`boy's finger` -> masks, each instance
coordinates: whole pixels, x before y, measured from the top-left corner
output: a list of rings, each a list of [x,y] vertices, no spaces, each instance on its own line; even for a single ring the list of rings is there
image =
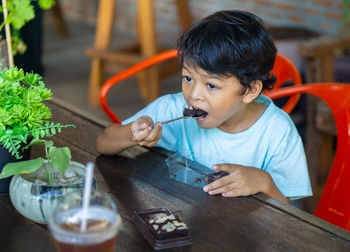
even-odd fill
[[[143,123],[139,123],[139,128],[143,130],[153,125],[149,124],[151,123],[145,122],[141,122]]]
[[[134,130],[133,135],[133,140],[139,141],[143,141],[144,140],[149,136],[152,129],[152,127],[148,127],[148,128],[140,130]]]
[[[146,141],[152,142],[156,141],[156,142],[160,139],[162,130],[161,125],[160,123],[157,123],[152,129],[150,133],[147,137],[147,138],[143,139]]]
[[[223,177],[203,187],[203,191],[207,192],[212,191],[225,186],[229,184],[235,183],[234,176],[230,175]]]
[[[138,143],[140,145],[150,147],[154,146],[159,140],[161,137],[162,128],[158,125],[156,125],[152,130],[150,135],[145,138],[145,139]]]
[[[236,169],[237,171],[238,165],[230,164],[216,164],[212,166],[213,169],[219,171],[225,171],[230,173],[235,171]]]
[[[134,134],[138,134],[138,133],[142,132],[150,127],[153,127],[154,124],[152,119],[150,117],[146,116],[143,116],[139,118],[133,123],[132,128]]]
[[[227,184],[227,185],[220,187],[214,190],[210,190],[207,192],[211,195],[221,194],[229,191],[233,189],[232,186],[232,184]]]
[[[133,131],[134,134],[136,134],[148,129],[152,129],[153,128],[153,124],[149,123],[148,123],[142,122],[144,123],[137,124],[137,125]]]

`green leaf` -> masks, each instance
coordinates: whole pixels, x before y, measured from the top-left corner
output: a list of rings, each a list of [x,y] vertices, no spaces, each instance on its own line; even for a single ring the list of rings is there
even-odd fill
[[[71,160],[71,156],[70,149],[67,147],[58,147],[56,148],[54,147],[49,149],[49,155],[51,158],[52,163],[55,168],[59,170],[62,175],[69,166],[69,161]]]
[[[38,74],[31,73],[27,73],[24,77],[23,82],[25,84],[31,86],[37,85],[39,81],[43,80],[42,79],[42,77]]]
[[[4,135],[6,130],[6,128],[4,124],[0,122],[0,137]]]
[[[9,11],[8,21],[12,24],[14,28],[19,29],[23,27],[25,23],[33,19],[35,15],[34,14],[34,9],[32,5],[31,4],[31,0],[12,0],[12,1],[8,3],[8,7]]]
[[[21,135],[22,136],[26,136],[28,132],[28,128],[24,126],[18,125],[14,126],[13,129],[12,134],[15,136]]]
[[[2,172],[0,175],[0,179],[19,174],[26,174],[34,172],[40,168],[44,162],[44,158],[39,158],[30,160],[24,161],[22,161],[11,163],[6,164],[3,168]]]
[[[45,145],[45,148],[49,148],[53,146],[53,141],[51,140],[45,140],[37,138],[34,139],[27,145],[22,149],[28,149],[28,148],[34,145]]]
[[[39,0],[38,2],[39,6],[43,9],[48,9],[52,7],[55,3],[55,1],[53,0]]]

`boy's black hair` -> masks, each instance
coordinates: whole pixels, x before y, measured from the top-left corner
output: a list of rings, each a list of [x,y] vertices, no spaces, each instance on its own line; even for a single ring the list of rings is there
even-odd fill
[[[262,20],[253,14],[245,11],[231,10],[219,11],[205,18],[191,26],[177,41],[177,48],[179,52],[179,58],[181,67],[183,67],[184,62],[192,67],[198,66],[209,73],[214,74],[223,75],[228,77],[233,75],[238,78],[244,87],[244,91],[249,88],[251,83],[257,80],[261,80],[263,84],[262,90],[273,88],[276,78],[271,72],[275,61],[277,51],[272,39],[263,24]]]

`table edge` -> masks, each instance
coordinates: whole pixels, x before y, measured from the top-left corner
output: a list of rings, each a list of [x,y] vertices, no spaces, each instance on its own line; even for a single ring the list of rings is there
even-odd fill
[[[346,240],[350,241],[350,232],[326,221],[317,217],[317,216],[311,214],[305,211],[295,207],[289,204],[282,202],[267,195],[263,193],[259,193],[251,196],[271,206],[289,214],[306,222],[310,224],[327,232],[332,233]]]

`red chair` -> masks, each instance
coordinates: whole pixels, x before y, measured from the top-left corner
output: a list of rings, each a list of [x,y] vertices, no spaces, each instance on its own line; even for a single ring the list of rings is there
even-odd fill
[[[324,100],[332,110],[336,125],[337,131],[337,143],[335,157],[323,192],[315,212],[316,216],[349,231],[350,231],[350,144],[350,84],[323,83],[321,84],[309,84],[291,87],[283,88],[270,92],[268,96],[272,99],[279,98],[304,93],[312,94]]]
[[[275,90],[279,88],[285,83],[289,81],[293,81],[293,85],[297,85],[302,84],[302,80],[299,72],[292,62],[287,58],[279,54],[277,54],[277,55],[274,66],[272,72],[276,75],[277,79],[275,84],[273,90],[269,91],[265,91],[264,94],[267,95]],[[290,113],[294,108],[298,102],[300,97],[300,94],[292,96],[291,96],[283,106],[282,108],[286,113]]]
[[[151,57],[141,62],[118,74],[112,77],[105,82],[100,91],[100,103],[102,108],[110,119],[115,123],[122,123],[118,117],[110,108],[107,103],[107,95],[111,87],[117,84],[135,74],[149,67],[161,62],[177,57],[177,50],[169,50],[164,52],[157,55]],[[276,62],[272,71],[277,77],[277,81],[275,85],[274,89],[278,88],[285,82],[292,79],[294,86],[302,83],[300,75],[298,71],[293,64],[288,59],[281,55],[277,54]],[[296,95],[289,98],[289,99],[283,107],[284,110],[288,113],[294,108],[298,101],[300,95]],[[270,91],[265,93],[267,94],[272,91]]]

